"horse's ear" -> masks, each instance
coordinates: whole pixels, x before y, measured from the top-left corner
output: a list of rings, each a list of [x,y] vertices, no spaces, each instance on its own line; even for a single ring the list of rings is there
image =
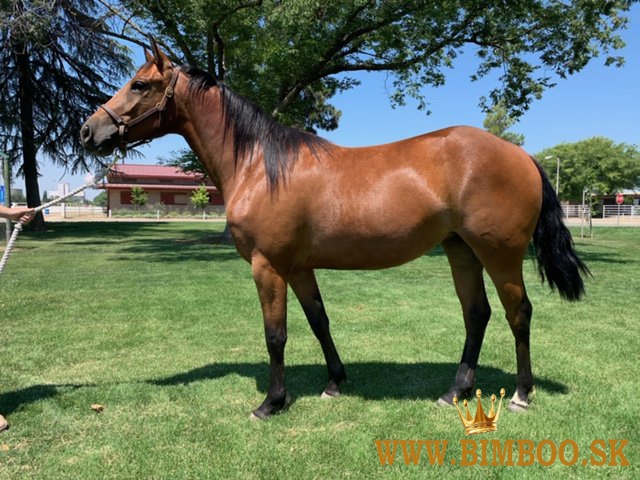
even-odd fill
[[[155,62],[155,60],[152,54],[145,48],[144,51],[145,56],[145,60],[148,62]]]
[[[154,61],[161,73],[165,67],[168,67],[172,65],[171,61],[165,53],[161,51],[153,36],[150,36],[150,39],[153,53]]]

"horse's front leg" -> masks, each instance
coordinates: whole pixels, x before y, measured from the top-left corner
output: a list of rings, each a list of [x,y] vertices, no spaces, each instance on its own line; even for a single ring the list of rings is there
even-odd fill
[[[324,307],[322,299],[313,270],[300,270],[289,274],[289,282],[301,305],[312,329],[322,348],[328,369],[329,379],[326,387],[322,395],[323,398],[330,398],[339,396],[339,384],[346,379],[345,369],[334,344],[329,328],[329,320]]]
[[[286,390],[284,378],[284,351],[287,338],[286,322],[287,304],[287,284],[264,256],[257,254],[252,257],[252,271],[254,280],[256,284],[264,318],[265,337],[270,360],[270,371],[269,388],[267,396],[263,402],[251,415],[251,419],[263,419],[281,411],[287,407],[290,402],[290,397]]]

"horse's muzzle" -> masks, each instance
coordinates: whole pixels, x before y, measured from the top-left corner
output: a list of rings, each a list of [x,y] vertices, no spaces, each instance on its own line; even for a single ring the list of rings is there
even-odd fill
[[[96,121],[92,117],[80,128],[80,138],[85,149],[90,153],[101,156],[106,156],[111,154],[117,145],[117,129],[110,123],[106,125],[100,125],[100,122]]]

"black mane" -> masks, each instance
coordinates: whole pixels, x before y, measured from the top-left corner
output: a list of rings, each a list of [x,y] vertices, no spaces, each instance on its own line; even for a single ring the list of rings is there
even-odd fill
[[[224,139],[231,130],[233,135],[234,151],[234,156],[236,163],[249,151],[251,160],[254,148],[258,143],[263,152],[265,170],[270,187],[275,188],[280,179],[286,180],[286,173],[297,161],[301,147],[306,146],[315,157],[320,150],[326,149],[328,141],[311,133],[301,131],[281,124],[264,113],[258,105],[236,93],[223,83],[218,81],[206,72],[195,67],[187,66],[181,68],[184,73],[190,77],[189,86],[191,90],[207,90],[212,87],[218,87],[221,91],[222,105],[224,120]]]

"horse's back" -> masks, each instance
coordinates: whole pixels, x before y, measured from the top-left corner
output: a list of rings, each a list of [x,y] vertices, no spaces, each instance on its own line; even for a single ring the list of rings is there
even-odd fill
[[[541,179],[532,158],[520,147],[474,127],[459,126],[444,129],[392,143],[371,147],[340,149],[331,165],[338,175],[328,175],[338,180],[327,186],[333,197],[338,199],[346,192],[359,207],[353,212],[357,219],[362,210],[372,213],[374,209],[391,224],[406,221],[406,217],[415,218],[437,216],[450,230],[462,227],[474,218],[488,217],[511,224],[506,217],[518,216],[527,231],[535,225],[541,202]]]

